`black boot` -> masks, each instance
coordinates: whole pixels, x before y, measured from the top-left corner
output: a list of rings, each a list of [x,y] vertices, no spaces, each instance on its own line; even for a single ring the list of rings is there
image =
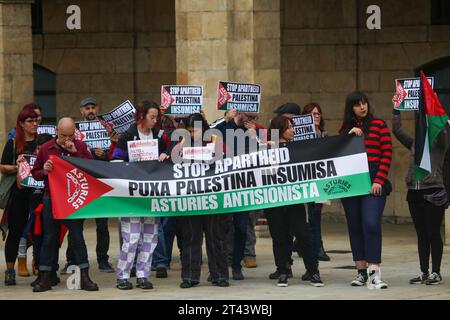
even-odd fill
[[[80,270],[80,286],[82,290],[91,291],[97,291],[99,290],[98,285],[91,280],[89,276],[88,269],[89,268],[85,268]]]
[[[321,246],[319,250],[319,252],[317,258],[320,261],[329,261],[331,260],[329,256],[326,253],[323,247],[323,243],[321,240]]]
[[[41,278],[41,274],[42,273],[38,272],[38,275],[36,279],[30,283],[30,286],[33,287],[38,283],[39,283]]]
[[[5,272],[5,278],[4,282],[6,286],[16,285],[15,275],[15,270],[13,269],[6,269]]]
[[[39,271],[39,275],[38,278],[40,278],[40,279],[38,283],[37,282],[33,289],[33,292],[43,292],[53,289],[51,288],[50,277],[50,271]]]

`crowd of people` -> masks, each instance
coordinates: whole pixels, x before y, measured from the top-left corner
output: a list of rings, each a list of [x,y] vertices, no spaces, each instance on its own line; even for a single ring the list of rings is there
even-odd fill
[[[28,245],[33,247],[32,273],[38,276],[31,284],[34,292],[49,291],[61,281],[58,276],[59,266],[59,250],[67,233],[66,263],[60,273],[67,273],[71,264],[80,268],[80,288],[91,292],[100,289],[89,277],[88,251],[83,234],[83,219],[60,220],[54,219],[48,174],[53,170],[52,156],[64,155],[103,161],[129,161],[127,141],[158,139],[158,161],[172,161],[170,154],[182,155],[183,146],[193,144],[205,146],[214,142],[216,153],[238,154],[253,152],[258,143],[285,145],[291,143],[294,137],[293,117],[306,114],[313,116],[317,139],[327,137],[322,109],[318,103],[309,103],[302,108],[295,103],[286,103],[277,108],[267,129],[279,131],[278,141],[259,135],[264,126],[256,122],[255,115],[229,110],[215,128],[221,132],[223,139],[212,138],[205,141],[204,134],[210,127],[203,113],[195,113],[183,118],[165,116],[154,101],[141,101],[136,108],[135,121],[124,134],[110,133],[111,145],[109,150],[98,148],[89,149],[85,143],[76,139],[74,120],[68,117],[61,118],[57,124],[56,136],[38,135],[37,130],[42,120],[42,109],[34,103],[25,105],[18,114],[15,129],[9,133],[2,155],[0,170],[3,177],[16,178],[10,185],[9,199],[6,204],[2,221],[8,226],[5,247],[6,268],[4,282],[8,286],[16,285],[15,263],[17,259],[19,276],[30,276],[26,261]],[[133,289],[132,277],[136,276],[136,288],[152,289],[151,272],[156,270],[156,277],[166,278],[172,259],[173,244],[176,236],[182,269],[180,288],[190,288],[199,285],[202,260],[203,233],[205,238],[209,274],[208,281],[219,287],[229,287],[229,265],[232,280],[245,280],[241,265],[256,267],[255,238],[254,226],[261,211],[246,211],[235,213],[170,217],[121,217],[118,224],[120,250],[116,268],[109,261],[110,236],[107,217],[95,219],[97,236],[96,251],[98,267],[101,272],[115,273],[116,287],[121,290]],[[341,199],[347,221],[351,250],[357,271],[354,279],[350,281],[351,286],[366,286],[371,289],[385,289],[389,285],[381,278],[382,234],[382,217],[387,198],[392,190],[389,175],[393,153],[390,131],[384,120],[375,116],[367,96],[358,90],[349,94],[346,99],[342,126],[337,134],[344,135],[352,134],[364,137],[372,187],[370,194]],[[440,132],[431,149],[431,174],[416,182],[411,175],[414,162],[414,139],[402,130],[400,111],[393,110],[393,134],[411,153],[408,175],[406,179],[408,206],[417,232],[420,274],[410,280],[411,284],[439,284],[442,280],[440,269],[443,247],[440,229],[447,200],[443,177],[443,162],[448,143],[446,129]],[[297,252],[303,259],[306,271],[301,278],[315,287],[324,286],[319,270],[319,261],[330,261],[323,245],[321,223],[322,201],[304,204],[288,205],[263,210],[272,239],[275,270],[268,278],[278,280],[277,286],[286,287],[292,275],[293,252]],[[44,181],[44,189],[24,187],[18,183],[18,169],[25,155],[37,155],[31,174],[36,181]],[[86,98],[80,102],[81,119],[94,122],[99,111],[96,99]],[[247,133],[242,150],[238,150],[236,141],[227,141],[226,130],[242,130]],[[190,135],[173,142],[171,136],[176,128],[185,128]],[[429,269],[430,253],[432,262],[431,273]]]

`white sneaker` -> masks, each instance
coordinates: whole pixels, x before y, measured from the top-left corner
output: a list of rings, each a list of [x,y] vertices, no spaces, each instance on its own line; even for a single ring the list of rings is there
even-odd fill
[[[425,282],[426,285],[437,285],[442,283],[442,279],[441,275],[435,272],[434,272],[430,274],[428,278]]]
[[[387,289],[388,287],[387,283],[384,282],[381,278],[381,273],[380,269],[370,269],[369,267],[368,274],[367,289]]]

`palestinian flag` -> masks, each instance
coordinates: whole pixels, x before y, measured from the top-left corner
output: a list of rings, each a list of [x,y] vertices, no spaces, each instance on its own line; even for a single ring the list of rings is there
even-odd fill
[[[135,162],[109,162],[71,157],[52,157],[54,170],[49,174],[50,188],[54,218],[61,219],[116,217],[179,216],[231,213],[355,196],[370,194],[371,184],[366,152],[363,138],[350,135],[339,136],[293,142],[279,148],[264,149],[250,154],[245,154],[231,158],[220,159],[212,163],[200,162],[179,163],[151,161]]]
[[[419,106],[418,115],[416,119],[415,142],[415,162],[413,174],[413,178],[416,183],[431,173],[431,160],[430,156],[433,143],[442,129],[446,126],[449,119],[436,94],[431,87],[424,74],[421,70],[421,81]]]

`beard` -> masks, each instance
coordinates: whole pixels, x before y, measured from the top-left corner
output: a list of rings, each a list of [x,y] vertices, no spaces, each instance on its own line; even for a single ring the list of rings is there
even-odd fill
[[[90,121],[95,120],[96,120],[96,115],[93,113],[89,113],[86,117],[86,119]]]

